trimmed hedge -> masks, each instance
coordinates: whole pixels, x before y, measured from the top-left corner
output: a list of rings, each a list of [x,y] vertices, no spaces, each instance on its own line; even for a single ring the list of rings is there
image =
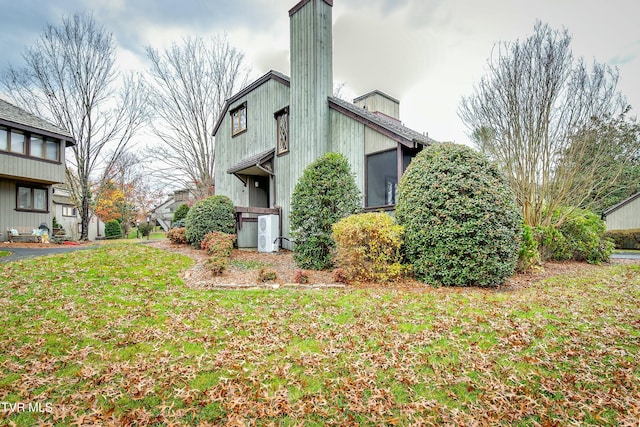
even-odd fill
[[[397,222],[405,227],[405,250],[408,261],[412,263],[414,274],[419,280],[437,285],[458,286],[496,286],[513,274],[521,247],[521,216],[513,194],[495,165],[491,164],[485,156],[468,147],[450,143],[433,144],[422,151],[413,159],[400,182],[396,216]]]
[[[187,214],[185,221],[187,243],[199,248],[202,240],[207,233],[214,231],[219,231],[228,234],[234,234],[236,222],[235,219],[235,208],[233,202],[227,196],[217,195],[200,200],[194,204]]]
[[[122,229],[120,223],[116,220],[110,220],[105,223],[105,226],[104,230],[106,239],[118,239],[122,238],[123,234]]]
[[[333,237],[336,243],[336,251],[335,264],[343,269],[349,281],[366,281],[383,283],[397,280],[402,277],[405,270],[400,252],[404,228],[394,223],[393,218],[383,212],[352,215],[343,219],[333,225]]]
[[[295,244],[293,257],[299,268],[318,270],[329,269],[332,265],[331,252],[335,245],[332,236],[332,225],[342,218],[361,211],[361,195],[346,157],[339,153],[327,153],[308,166],[304,171],[294,190],[291,201],[291,214],[290,218],[291,232]]]
[[[611,240],[615,244],[615,248],[620,249],[640,249],[640,229],[629,229],[627,230],[615,230],[607,231],[604,235],[604,237]]]
[[[174,213],[172,223],[185,219],[190,209],[188,205],[186,204],[181,204],[176,210]]]

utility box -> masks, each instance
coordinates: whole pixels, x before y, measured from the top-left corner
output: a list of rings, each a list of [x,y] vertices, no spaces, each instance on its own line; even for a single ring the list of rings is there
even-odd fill
[[[278,242],[279,234],[279,215],[260,215],[258,218],[258,252],[278,252],[279,246]]]

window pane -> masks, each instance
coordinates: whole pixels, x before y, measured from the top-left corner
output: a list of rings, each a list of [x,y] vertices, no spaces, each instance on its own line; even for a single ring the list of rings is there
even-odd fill
[[[11,146],[10,151],[16,153],[20,153],[25,154],[25,138],[24,134],[16,131],[11,131]]]
[[[34,189],[34,209],[39,210],[46,210],[47,208],[46,204],[47,194],[47,190],[43,189]]]
[[[51,160],[59,160],[59,144],[57,141],[51,140],[46,140],[46,149],[45,158]]]
[[[32,208],[31,203],[31,190],[30,188],[22,187],[18,187],[18,197],[17,204],[18,204],[17,208],[20,209],[30,209]]]
[[[367,156],[367,206],[379,206],[395,204],[397,189],[397,150],[383,152]]]
[[[31,136],[30,145],[30,155],[34,157],[38,157],[42,158],[44,153],[44,142],[43,138],[37,135],[33,135]]]
[[[246,108],[242,108],[239,112],[240,116],[240,130],[242,130],[246,129]]]
[[[0,127],[0,150],[4,150],[3,151],[7,150],[7,129],[2,127]]]

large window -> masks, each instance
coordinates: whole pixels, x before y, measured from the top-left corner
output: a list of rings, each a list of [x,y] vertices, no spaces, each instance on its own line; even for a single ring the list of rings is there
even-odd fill
[[[60,141],[52,138],[46,138],[42,135],[25,133],[21,131],[4,127],[0,127],[0,151],[4,151],[21,155],[27,155],[34,158],[43,159],[54,161],[60,161]]]
[[[22,185],[17,187],[16,204],[16,210],[38,211],[47,212],[48,210],[48,190],[45,188],[31,187]]]
[[[279,155],[287,153],[289,150],[289,112],[288,107],[280,111],[275,114],[275,118],[277,123],[277,154]]]
[[[232,120],[232,135],[234,136],[242,132],[246,131],[247,127],[247,115],[246,102],[239,107],[231,111],[230,113]]]
[[[367,156],[367,207],[378,206],[394,205],[396,201],[398,178],[397,149],[374,154]]]

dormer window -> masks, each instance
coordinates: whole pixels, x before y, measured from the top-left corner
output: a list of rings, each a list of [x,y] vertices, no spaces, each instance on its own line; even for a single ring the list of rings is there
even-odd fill
[[[290,108],[286,107],[279,111],[274,114],[276,120],[277,126],[277,154],[280,155],[287,153],[289,150],[289,109]]]
[[[241,105],[230,112],[231,117],[232,121],[232,136],[235,136],[247,130],[247,115],[246,102]]]

